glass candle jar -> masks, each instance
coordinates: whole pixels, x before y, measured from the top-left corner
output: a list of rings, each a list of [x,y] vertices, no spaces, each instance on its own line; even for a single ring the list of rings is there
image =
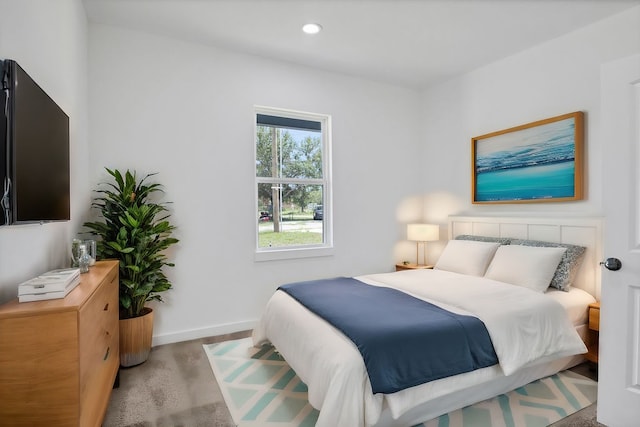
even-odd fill
[[[85,244],[80,244],[79,246],[80,252],[79,263],[80,273],[87,273],[89,270],[90,263],[91,259],[88,253],[87,248]]]

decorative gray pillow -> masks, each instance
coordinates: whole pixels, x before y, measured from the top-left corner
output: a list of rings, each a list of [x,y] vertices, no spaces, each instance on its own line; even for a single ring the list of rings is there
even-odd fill
[[[568,291],[574,280],[577,274],[585,254],[586,248],[582,246],[549,242],[531,240],[517,239],[512,239],[510,244],[519,245],[545,247],[558,247],[567,248],[562,257],[551,281],[550,286],[563,291]]]
[[[470,235],[459,235],[454,238],[457,240],[468,240],[486,242],[496,242],[502,245],[509,245],[511,238],[504,238],[484,236]]]

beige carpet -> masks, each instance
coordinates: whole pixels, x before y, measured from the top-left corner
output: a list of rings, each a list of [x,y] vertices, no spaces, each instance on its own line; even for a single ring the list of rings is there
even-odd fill
[[[113,390],[103,427],[235,427],[219,388],[213,379],[208,361],[201,345],[249,336],[249,331],[237,334],[190,341],[154,347],[146,363],[135,367],[120,370],[120,387]]]

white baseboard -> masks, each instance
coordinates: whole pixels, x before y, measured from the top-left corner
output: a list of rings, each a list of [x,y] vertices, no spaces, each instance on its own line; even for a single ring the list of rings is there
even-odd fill
[[[172,333],[158,335],[154,335],[152,341],[152,346],[162,345],[208,337],[221,335],[253,329],[257,323],[258,319],[241,322],[224,324],[212,326],[204,328],[188,330]]]

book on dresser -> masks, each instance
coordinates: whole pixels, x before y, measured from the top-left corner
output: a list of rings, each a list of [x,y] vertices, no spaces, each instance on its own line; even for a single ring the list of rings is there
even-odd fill
[[[80,283],[80,271],[76,268],[64,269],[52,270],[41,275],[26,281],[18,285],[18,298],[19,302],[27,302],[63,298]]]

